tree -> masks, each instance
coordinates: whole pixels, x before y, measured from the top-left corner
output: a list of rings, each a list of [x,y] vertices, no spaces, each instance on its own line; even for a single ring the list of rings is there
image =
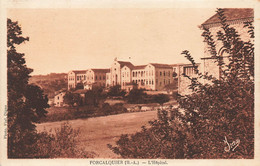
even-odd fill
[[[85,94],[85,104],[90,105],[94,105],[92,106],[98,107],[100,104],[101,103],[106,99],[106,95],[102,87],[93,87],[93,89],[92,90],[88,90]]]
[[[77,83],[77,84],[75,88],[75,90],[82,89],[84,89],[84,84],[81,82]]]
[[[170,100],[169,96],[165,94],[157,94],[159,95],[155,95],[153,100],[158,103],[162,106],[162,105]]]
[[[178,99],[179,107],[174,109],[168,113],[165,111],[159,112],[159,116],[158,120],[150,122],[150,128],[144,129],[139,133],[134,134],[130,137],[125,135],[121,136],[115,147],[109,146],[115,153],[119,154],[123,157],[148,158],[151,156],[154,158],[247,158],[254,158],[254,45],[252,41],[254,37],[254,28],[252,22],[245,23],[245,27],[249,28],[248,32],[252,40],[242,41],[236,30],[227,23],[223,9],[218,9],[217,13],[219,17],[221,25],[221,29],[217,34],[217,40],[223,44],[222,50],[226,52],[229,61],[225,64],[223,57],[217,54],[215,40],[209,29],[205,29],[202,35],[209,46],[209,50],[215,59],[220,71],[220,78],[216,78],[211,75],[201,73],[198,69],[194,60],[188,51],[181,52],[192,64],[198,76],[191,77],[183,75],[192,82],[189,87],[194,93],[182,96],[179,95]],[[202,79],[206,80],[206,84],[201,82]],[[158,146],[160,142],[164,145]],[[150,150],[147,146],[151,146]],[[155,133],[157,131],[161,133]]]
[[[145,98],[147,95],[144,91],[143,89],[139,89],[135,88],[131,90],[127,96],[127,101],[128,103],[137,104],[141,104],[145,103]]]
[[[68,104],[69,106],[73,107],[76,106],[74,105],[79,106],[83,104],[81,96],[79,94],[70,92],[68,92],[64,95],[63,99],[64,97],[64,103]]]
[[[21,28],[18,24],[18,22],[14,22],[7,18],[7,72],[8,108],[8,158],[23,158],[30,157],[37,149],[34,143],[36,142],[37,135],[35,127],[35,123],[39,122],[39,119],[47,113],[45,109],[49,107],[48,103],[48,97],[43,95],[43,91],[37,86],[28,84],[29,75],[33,70],[27,67],[25,63],[24,54],[16,52],[16,46],[26,41],[30,41],[28,37],[23,37]]]
[[[124,97],[126,93],[124,90],[121,90],[121,86],[120,85],[117,85],[110,87],[108,94],[107,92],[108,96],[117,97],[121,96]]]

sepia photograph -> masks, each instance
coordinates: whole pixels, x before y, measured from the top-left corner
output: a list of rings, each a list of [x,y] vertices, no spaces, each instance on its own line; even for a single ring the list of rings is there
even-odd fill
[[[5,103],[1,103],[3,109],[4,121],[1,141],[6,143],[5,155],[6,161],[16,159],[16,165],[22,159],[64,159],[88,159],[86,165],[169,165],[175,159],[204,159],[236,159],[237,164],[243,159],[256,160],[256,114],[256,93],[255,80],[257,76],[255,56],[256,31],[256,8],[251,6],[235,7],[215,6],[205,7],[153,7],[149,8],[139,7],[129,7],[35,8],[28,7],[14,8],[6,8],[5,27],[6,25],[5,39],[6,67],[1,67],[1,73],[6,72],[6,85],[0,84],[6,89]]]

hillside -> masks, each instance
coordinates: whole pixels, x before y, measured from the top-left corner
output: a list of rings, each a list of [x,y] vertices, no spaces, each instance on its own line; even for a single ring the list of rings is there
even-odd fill
[[[48,95],[48,98],[53,98],[56,91],[63,89],[67,89],[67,73],[49,73],[51,74],[43,75],[32,75],[34,76],[30,77],[29,82],[31,84],[35,84],[42,88],[45,94]]]

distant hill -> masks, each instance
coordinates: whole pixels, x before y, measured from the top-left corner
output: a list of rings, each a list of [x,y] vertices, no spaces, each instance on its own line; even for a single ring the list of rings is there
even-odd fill
[[[63,89],[67,89],[67,73],[49,73],[51,74],[43,75],[32,75],[34,76],[30,77],[29,82],[31,84],[35,84],[42,88],[44,92],[44,94],[48,95],[48,98],[53,98],[55,94],[55,92],[60,90]]]

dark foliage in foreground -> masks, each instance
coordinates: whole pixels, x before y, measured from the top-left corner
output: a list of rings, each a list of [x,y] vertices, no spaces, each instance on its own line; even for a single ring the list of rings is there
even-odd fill
[[[8,158],[40,158],[73,157],[88,157],[87,153],[83,150],[76,148],[76,138],[78,135],[78,131],[73,130],[68,124],[64,124],[61,128],[56,130],[54,134],[48,134],[47,132],[37,133],[35,124],[40,122],[41,118],[45,117],[47,111],[44,109],[49,108],[47,96],[43,94],[43,92],[40,87],[28,83],[28,80],[33,69],[28,68],[25,63],[24,54],[16,52],[16,46],[24,42],[29,40],[29,38],[22,37],[22,32],[21,28],[18,24],[18,22],[14,22],[7,18],[7,65],[8,69],[7,74],[8,78],[7,82],[8,98]]]
[[[247,41],[242,41],[235,29],[229,26],[224,15],[224,10],[218,8],[217,12],[219,16],[222,28],[217,35],[218,41],[222,42],[222,52],[228,55],[229,62],[225,64],[223,58],[217,54],[213,37],[208,29],[204,29],[203,36],[208,45],[213,58],[215,58],[220,71],[220,79],[207,74],[203,74],[196,68],[195,63],[188,51],[183,51],[184,56],[193,64],[198,77],[184,76],[191,81],[190,89],[194,92],[192,94],[178,97],[179,107],[173,110],[158,112],[158,120],[152,121],[149,128],[143,128],[142,131],[130,136],[124,135],[118,140],[115,147],[107,145],[113,152],[120,155],[124,158],[191,158],[195,159],[218,158],[254,158],[254,45],[252,42],[254,34],[252,22],[246,23],[244,27],[248,27],[251,40]],[[205,83],[199,82],[204,79]]]
[[[43,96],[43,91],[37,86],[28,84],[29,75],[32,71],[32,69],[28,68],[25,63],[24,54],[16,52],[16,46],[30,39],[22,36],[22,31],[20,27],[17,22],[13,22],[9,19],[7,19],[7,72],[8,108],[8,158],[19,158],[26,157],[30,156],[34,149],[34,145],[36,141],[37,134],[35,128],[35,123],[39,122],[39,119],[46,114],[45,108],[49,107],[47,103],[48,99],[44,94]]]

